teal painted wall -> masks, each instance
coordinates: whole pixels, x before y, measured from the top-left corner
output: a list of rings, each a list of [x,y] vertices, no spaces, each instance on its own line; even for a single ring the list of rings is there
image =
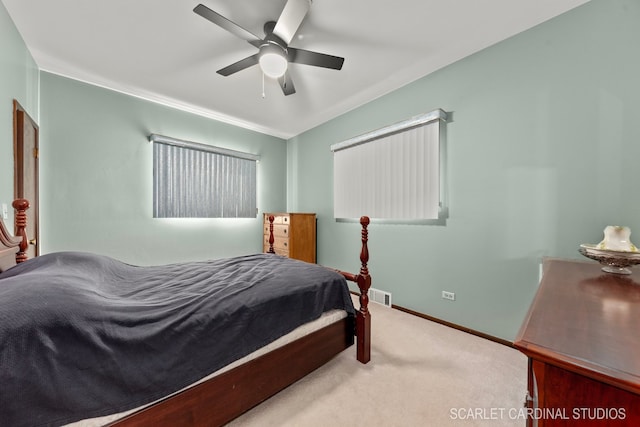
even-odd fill
[[[260,211],[283,210],[286,206],[286,141],[167,107],[113,91],[43,72],[41,78],[41,223],[43,252],[74,250],[99,252],[136,264],[151,264],[224,257],[262,251],[262,228],[261,215],[255,219],[152,219],[152,145],[147,142],[147,136],[152,133],[258,154],[261,158],[258,164],[258,207]]]
[[[13,101],[15,98],[37,123],[39,110],[38,100],[39,90],[39,74],[37,66],[3,4],[0,1],[0,204],[6,203],[9,207],[14,197],[13,176]],[[7,226],[13,229],[13,219],[11,214]]]
[[[640,3],[636,0],[596,0],[447,67],[288,141],[288,209],[318,212],[318,263],[352,270],[357,267],[358,226],[333,221],[331,144],[439,107],[452,113],[447,129],[449,217],[446,226],[372,225],[370,229],[371,270],[375,287],[392,292],[393,303],[505,339],[514,339],[537,286],[540,262],[544,256],[582,258],[576,251],[580,243],[599,243],[603,228],[608,224],[629,225],[640,242],[640,195],[636,177],[640,155]],[[456,302],[441,300],[441,290],[456,292]]]

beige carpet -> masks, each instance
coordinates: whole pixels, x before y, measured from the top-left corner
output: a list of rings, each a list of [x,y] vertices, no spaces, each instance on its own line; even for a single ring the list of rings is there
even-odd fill
[[[229,424],[234,427],[255,426],[337,427],[386,426],[525,426],[522,409],[526,392],[526,357],[514,349],[408,314],[376,304],[371,304],[372,322],[372,361],[365,365],[355,361],[355,347],[350,348],[319,369]]]

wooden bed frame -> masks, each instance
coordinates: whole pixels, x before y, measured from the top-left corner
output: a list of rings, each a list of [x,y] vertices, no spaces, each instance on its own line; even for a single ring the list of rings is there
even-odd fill
[[[324,364],[354,343],[354,327],[357,345],[356,356],[362,364],[370,361],[370,338],[371,318],[368,309],[368,291],[371,285],[371,278],[368,271],[368,217],[362,217],[360,221],[362,246],[360,255],[361,267],[358,275],[337,270],[348,280],[356,283],[360,291],[360,307],[356,313],[355,326],[352,318],[347,317],[257,358],[119,419],[107,425],[120,427],[141,426],[216,426],[225,424],[302,378]],[[10,235],[0,219],[0,271],[25,260],[28,241],[25,231],[26,223],[26,210],[30,204],[24,199],[17,199],[12,204],[16,210],[15,237]],[[273,252],[273,215],[270,219],[270,252]]]

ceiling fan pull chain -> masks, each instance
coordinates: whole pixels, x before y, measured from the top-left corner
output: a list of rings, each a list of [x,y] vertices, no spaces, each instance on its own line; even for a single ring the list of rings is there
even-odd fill
[[[262,97],[263,99],[266,98],[265,91],[265,75],[263,71],[262,76]]]

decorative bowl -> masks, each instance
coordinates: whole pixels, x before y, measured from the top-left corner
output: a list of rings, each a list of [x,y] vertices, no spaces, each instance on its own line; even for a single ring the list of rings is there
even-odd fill
[[[581,244],[579,250],[582,255],[586,257],[597,261],[604,266],[602,270],[609,273],[620,274],[631,274],[631,270],[627,267],[631,267],[640,263],[640,254],[637,250],[633,251],[602,249],[601,250],[600,245],[586,244]]]

